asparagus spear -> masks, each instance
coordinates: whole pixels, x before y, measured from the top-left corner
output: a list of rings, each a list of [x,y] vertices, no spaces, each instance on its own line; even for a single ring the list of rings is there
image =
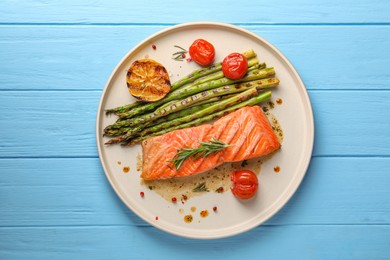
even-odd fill
[[[238,92],[242,92],[245,88],[249,88],[254,86],[254,82],[249,82],[244,84],[248,86],[246,86],[243,84],[231,85],[218,88],[201,92],[183,99],[178,100],[174,100],[167,103],[156,109],[155,111],[132,118],[125,120],[121,120],[105,128],[105,133],[113,129],[119,129],[125,127],[133,127],[146,124],[159,118],[186,108],[195,104],[198,102],[202,102],[211,98]],[[126,118],[126,115],[119,114],[120,119]]]
[[[197,85],[190,85],[186,87],[178,89],[170,93],[163,99],[159,101],[151,103],[148,103],[142,106],[137,107],[121,115],[125,117],[130,118],[142,114],[154,109],[159,106],[176,99],[181,99],[200,92],[202,91],[233,84],[238,83],[251,81],[264,78],[270,77],[275,75],[275,71],[273,67],[259,70],[254,70],[249,72],[246,76],[241,79],[237,80],[232,80],[225,77],[220,79],[207,82]]]
[[[163,123],[159,125],[152,127],[146,129],[140,133],[140,136],[145,135],[150,132],[157,131],[161,128],[165,128],[174,125],[176,125],[195,120],[196,119],[210,114],[216,111],[219,111],[248,99],[258,94],[257,89],[253,87],[249,89],[230,98],[226,99],[222,101],[217,104],[210,106],[204,109],[200,110],[195,113]],[[121,141],[129,141],[134,135],[126,134],[121,139]],[[110,144],[117,143],[119,138],[109,140],[106,144]]]
[[[123,113],[132,109],[136,107],[138,107],[146,103],[141,101],[136,101],[136,102],[122,106],[110,109],[108,109],[105,111],[106,115],[112,114],[115,113]]]
[[[138,135],[144,128],[162,123],[173,120],[177,118],[183,117],[196,112],[203,109],[207,107],[215,104],[220,101],[231,97],[236,94],[227,95],[211,98],[202,102],[197,103],[197,104],[176,112],[160,118],[156,120],[134,127],[126,127],[118,129],[111,129],[107,131],[104,135],[110,137],[115,137],[115,140],[112,140],[112,143],[117,143],[122,141],[123,135],[127,134],[127,137],[134,136]]]
[[[222,86],[230,85],[232,84],[251,81],[264,78],[270,77],[275,75],[275,71],[273,67],[269,68],[259,69],[248,72],[246,76],[238,80],[232,80],[225,77],[200,84],[192,85],[179,89],[168,94],[164,103],[174,99],[182,98],[200,92],[204,90],[216,88]]]
[[[148,134],[153,132],[157,132],[165,128],[181,124],[188,122],[193,121],[199,118],[224,109],[235,104],[239,103],[252,97],[258,94],[257,88],[251,88],[230,98],[222,101],[217,104],[213,105],[189,115],[171,121],[165,122],[161,124],[147,128],[140,133],[139,136],[144,136]],[[125,142],[132,139],[125,135],[122,139]]]
[[[183,117],[184,116],[195,112],[198,110],[205,108],[210,105],[213,104],[222,98],[223,97],[216,97],[211,99],[210,103],[206,103],[195,105],[168,115],[160,118],[154,121],[151,121],[145,124],[140,125],[136,127],[125,127],[117,129],[111,129],[107,131],[103,136],[114,137],[120,136],[126,134],[134,134],[134,135],[140,132],[145,128],[150,126],[172,120],[179,117]],[[210,100],[205,100],[208,101]]]
[[[222,63],[220,62],[212,65],[206,68],[199,69],[194,71],[176,82],[172,84],[171,88],[174,90],[201,77],[205,76],[218,71],[222,69]],[[248,59],[252,58],[256,56],[255,52],[252,50],[248,50],[243,53],[242,54]]]
[[[121,118],[131,118],[125,112],[129,111],[130,110],[135,107],[137,107],[143,104],[145,104],[145,102],[141,102],[137,101],[136,104],[132,104],[125,106],[119,107],[115,109],[116,113],[112,110],[108,110],[107,109],[106,114],[110,111],[111,111]],[[205,83],[213,80],[217,80],[223,78],[224,76],[223,71],[218,71],[220,72],[217,72],[207,76],[208,77],[203,77],[194,81],[192,85]],[[258,69],[262,69],[266,68],[266,64],[264,63],[258,64],[258,60],[257,57],[254,58],[248,61],[248,72],[251,71]],[[187,87],[189,86],[184,86]]]
[[[118,116],[125,118],[130,118],[132,114],[130,112],[126,114],[126,112],[136,107],[139,107],[146,104],[148,104],[144,102],[138,101],[134,103],[106,111],[106,114],[114,113]],[[224,76],[222,71],[218,71],[218,72],[212,74],[198,79],[194,81],[191,85],[200,84],[208,82],[213,80],[217,80],[223,78]],[[249,69],[248,67],[248,72],[251,71],[258,69],[262,69],[266,68],[266,64],[264,63],[258,64],[258,60],[257,57],[254,58],[248,61],[248,65],[250,65]],[[187,86],[182,86],[185,87],[189,87],[189,85],[185,85]]]
[[[140,134],[140,133],[144,128],[161,124],[167,121],[169,121],[192,114],[209,106],[214,105],[225,99],[230,98],[237,94],[232,94],[224,96],[217,97],[197,103],[196,105],[180,111],[176,112],[149,122],[139,125],[135,127],[123,127],[116,129],[105,128],[104,136],[116,137],[112,141],[111,139],[110,143],[117,143],[123,141],[123,139],[127,139],[132,138]],[[256,87],[258,91],[268,88],[274,87],[279,84],[279,79],[275,78],[266,79],[260,80],[256,83]],[[205,102],[204,106],[201,104]]]
[[[269,79],[257,80],[244,83],[236,84],[225,86],[202,92],[196,94],[183,99],[168,103],[158,108],[154,112],[142,115],[141,116],[117,122],[109,126],[105,129],[105,133],[106,132],[111,129],[116,129],[124,127],[131,127],[146,123],[171,113],[178,111],[196,103],[200,101],[203,101],[216,96],[220,96],[233,93],[241,92],[247,89],[255,87],[263,88],[268,87],[272,87],[278,84],[279,82],[276,78]]]
[[[221,72],[221,62],[214,64],[209,67],[200,69],[195,71],[179,80],[171,85],[171,91],[183,86],[200,78],[202,79],[196,82],[198,83],[203,83],[209,81],[213,79],[218,79],[220,74],[207,78],[201,78],[207,75],[211,74],[215,72]],[[106,114],[119,113],[123,113],[137,107],[141,106],[146,103],[140,101],[136,101],[136,102],[126,105],[106,110]],[[257,60],[256,55],[253,50],[249,50],[242,53],[248,60],[248,71],[250,67],[258,63],[258,58]],[[262,63],[260,68],[265,68],[265,63]]]
[[[211,74],[204,77],[202,77],[196,80],[189,84],[196,85],[200,84],[214,80],[220,79],[224,77],[224,75],[222,71],[221,70]],[[259,65],[257,57],[254,58],[248,61],[248,67],[247,72],[252,71],[256,69],[262,69],[266,68],[266,64],[264,63],[260,63]],[[181,87],[186,87],[186,85],[185,85]]]
[[[123,143],[123,144],[128,146],[139,143],[144,140],[151,137],[164,134],[172,131],[189,127],[197,126],[202,124],[219,118],[223,116],[240,108],[247,106],[253,106],[258,104],[270,98],[272,94],[271,91],[267,91],[258,95],[247,100],[234,105],[227,108],[208,115],[200,117],[194,120],[188,121],[184,123],[173,123],[172,126],[156,132],[153,132],[148,135],[142,135],[136,138]],[[179,120],[181,119],[176,119]]]
[[[174,100],[173,102],[169,102],[156,109],[154,112],[147,114],[142,115],[138,117],[133,118],[127,121],[130,126],[139,124],[147,121],[151,121],[155,119],[180,110],[193,105],[199,102],[202,102],[211,98],[225,95],[244,91],[244,90],[249,88],[263,85],[260,79],[259,81],[254,81],[224,86],[210,90],[203,91],[193,95],[180,100]],[[123,118],[120,114],[119,117]]]
[[[277,86],[279,84],[279,80],[275,78],[271,78],[273,79],[270,79],[260,80],[259,83],[262,83],[254,87],[253,86],[248,89],[255,88],[258,92],[266,88],[269,88]],[[146,133],[153,132],[161,130],[170,126],[171,125],[166,125],[169,121],[166,123],[157,124],[151,127],[144,130],[140,135],[144,135]],[[218,108],[221,104],[230,103],[236,96],[235,94],[234,96],[230,98],[218,103],[208,107],[207,109],[212,109],[216,107]],[[194,112],[196,113],[188,114],[187,117],[192,117],[190,116],[195,115],[195,117],[197,117],[197,113],[199,113],[199,111]],[[172,123],[168,123],[170,124],[172,124]]]

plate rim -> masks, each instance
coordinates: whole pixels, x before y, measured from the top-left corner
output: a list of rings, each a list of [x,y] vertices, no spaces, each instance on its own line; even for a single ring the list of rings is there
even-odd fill
[[[194,21],[177,24],[158,31],[145,38],[128,51],[117,64],[111,73],[105,84],[99,100],[99,103],[96,115],[96,143],[100,162],[106,177],[115,193],[126,206],[130,210],[145,222],[158,229],[177,236],[195,239],[219,239],[234,236],[248,231],[263,224],[271,218],[277,213],[286,205],[296,192],[303,180],[306,174],[310,164],[314,146],[315,128],[313,111],[310,98],[305,85],[296,69],[286,56],[272,44],[261,36],[247,29],[233,24],[221,22],[201,21]],[[265,44],[273,51],[278,54],[281,59],[288,65],[288,69],[292,72],[295,79],[302,88],[302,93],[306,101],[304,110],[308,117],[307,126],[307,142],[308,151],[301,159],[303,174],[299,175],[300,178],[294,178],[286,189],[287,194],[273,204],[268,215],[268,216],[253,224],[247,225],[245,227],[226,234],[208,235],[201,235],[195,236],[178,232],[157,224],[148,219],[125,199],[119,188],[115,186],[113,181],[108,173],[108,169],[104,162],[101,146],[101,138],[99,130],[101,113],[103,105],[109,85],[120,67],[129,57],[134,52],[143,45],[151,41],[151,39],[170,32],[188,27],[189,28],[196,26],[204,26],[223,29],[223,28],[232,30],[252,36]]]

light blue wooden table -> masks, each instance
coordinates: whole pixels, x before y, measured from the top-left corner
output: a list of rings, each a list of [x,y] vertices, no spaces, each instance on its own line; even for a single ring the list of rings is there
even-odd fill
[[[0,1],[0,259],[272,259],[390,259],[390,2],[385,0],[345,1],[334,0],[322,1],[248,1],[171,1],[34,1]],[[307,87],[314,111],[316,132],[314,150],[309,170],[297,193],[279,213],[263,225],[238,236],[215,240],[190,240],[167,234],[147,224],[125,207],[110,187],[99,162],[95,140],[95,120],[98,103],[105,83],[117,63],[132,48],[146,37],[172,25],[192,21],[214,21],[231,23],[248,29],[267,39],[283,52],[296,67]]]

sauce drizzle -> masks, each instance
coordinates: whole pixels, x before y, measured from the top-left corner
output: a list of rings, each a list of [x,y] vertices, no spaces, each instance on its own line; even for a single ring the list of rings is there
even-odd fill
[[[200,216],[204,218],[208,216],[209,214],[208,210],[203,210],[200,212]]]
[[[193,220],[193,216],[189,214],[190,215],[185,215],[184,217],[184,221],[187,223],[191,223]]]

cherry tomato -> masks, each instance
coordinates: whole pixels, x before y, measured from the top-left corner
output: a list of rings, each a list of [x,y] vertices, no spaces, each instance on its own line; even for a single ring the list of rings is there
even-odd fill
[[[243,78],[247,72],[248,66],[248,62],[245,56],[239,53],[232,53],[227,56],[224,59],[222,63],[222,69],[223,73],[227,78],[234,79],[234,80]]]
[[[199,64],[203,66],[207,66],[212,64],[214,60],[215,54],[215,50],[213,45],[207,41],[203,39],[196,39],[192,44],[189,49],[189,53],[192,59],[193,60]]]
[[[231,179],[233,183],[233,187],[231,190],[232,192],[237,198],[242,199],[249,199],[253,197],[256,193],[258,189],[258,180],[256,174],[255,175],[252,171],[246,170],[239,170],[232,173]]]

